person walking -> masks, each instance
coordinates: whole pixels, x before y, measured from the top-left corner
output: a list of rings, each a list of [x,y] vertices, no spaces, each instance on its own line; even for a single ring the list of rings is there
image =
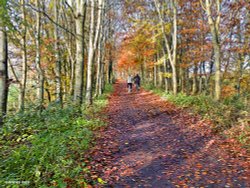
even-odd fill
[[[127,86],[129,94],[131,91],[132,93],[132,77],[130,74],[127,79]]]
[[[140,83],[141,79],[138,73],[134,78],[134,82],[136,86],[136,90],[139,91],[140,89]]]

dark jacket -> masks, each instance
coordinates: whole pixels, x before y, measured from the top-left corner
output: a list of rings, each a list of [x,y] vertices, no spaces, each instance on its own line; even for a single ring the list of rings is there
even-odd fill
[[[139,75],[136,75],[134,78],[134,83],[140,85],[140,79],[141,79]]]

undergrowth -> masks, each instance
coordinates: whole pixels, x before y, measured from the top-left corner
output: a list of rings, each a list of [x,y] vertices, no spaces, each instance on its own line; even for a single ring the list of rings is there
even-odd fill
[[[242,143],[244,147],[250,149],[250,129],[249,125],[250,119],[250,108],[249,104],[244,103],[244,102],[241,98],[237,96],[233,96],[226,98],[219,102],[216,102],[212,97],[203,95],[197,95],[193,96],[180,93],[175,96],[173,94],[164,92],[163,90],[158,88],[154,88],[151,86],[146,86],[146,90],[151,90],[155,93],[161,96],[165,99],[175,104],[180,107],[185,108],[195,113],[200,114],[203,118],[209,119],[214,123],[212,128],[215,132],[222,133],[227,135],[238,140]]]
[[[56,105],[50,105],[47,109],[40,113],[33,109],[10,116],[6,120],[4,126],[0,131],[0,153],[1,157],[0,164],[0,185],[7,187],[58,187],[62,188],[67,186],[67,180],[72,186],[77,187],[87,185],[89,182],[83,178],[87,174],[89,170],[85,165],[84,160],[84,151],[89,148],[93,135],[93,131],[106,124],[95,115],[107,105],[107,96],[112,90],[112,86],[109,85],[106,89],[106,94],[96,99],[92,108],[83,107],[79,112],[79,108],[73,105],[69,104],[62,109]]]

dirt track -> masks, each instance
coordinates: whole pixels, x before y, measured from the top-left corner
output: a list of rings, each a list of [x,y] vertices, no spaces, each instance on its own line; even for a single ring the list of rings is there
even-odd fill
[[[250,174],[249,165],[250,157],[243,153],[234,151],[236,146],[230,145],[228,141],[212,134],[207,123],[199,118],[189,114],[160,99],[160,97],[146,91],[127,93],[126,88],[126,84],[120,82],[115,85],[115,91],[111,97],[107,111],[109,119],[109,126],[100,133],[100,137],[97,140],[97,146],[93,152],[94,166],[93,170],[101,175],[103,180],[107,181],[106,187],[153,187],[158,188],[171,187],[250,187]]]

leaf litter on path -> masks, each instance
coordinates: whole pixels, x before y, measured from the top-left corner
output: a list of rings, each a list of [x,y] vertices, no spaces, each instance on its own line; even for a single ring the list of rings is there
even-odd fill
[[[174,187],[250,187],[250,157],[247,152],[234,142],[213,134],[210,128],[210,122],[203,120],[199,117],[188,113],[163,100],[158,96],[146,91],[127,93],[126,88],[126,84],[122,82],[115,83],[115,90],[109,99],[109,104],[105,112],[108,116],[108,126],[104,129],[100,130],[96,138],[96,147],[89,154],[92,159],[91,166],[91,173],[95,174],[100,183],[94,186],[97,187],[155,187],[159,188]]]

